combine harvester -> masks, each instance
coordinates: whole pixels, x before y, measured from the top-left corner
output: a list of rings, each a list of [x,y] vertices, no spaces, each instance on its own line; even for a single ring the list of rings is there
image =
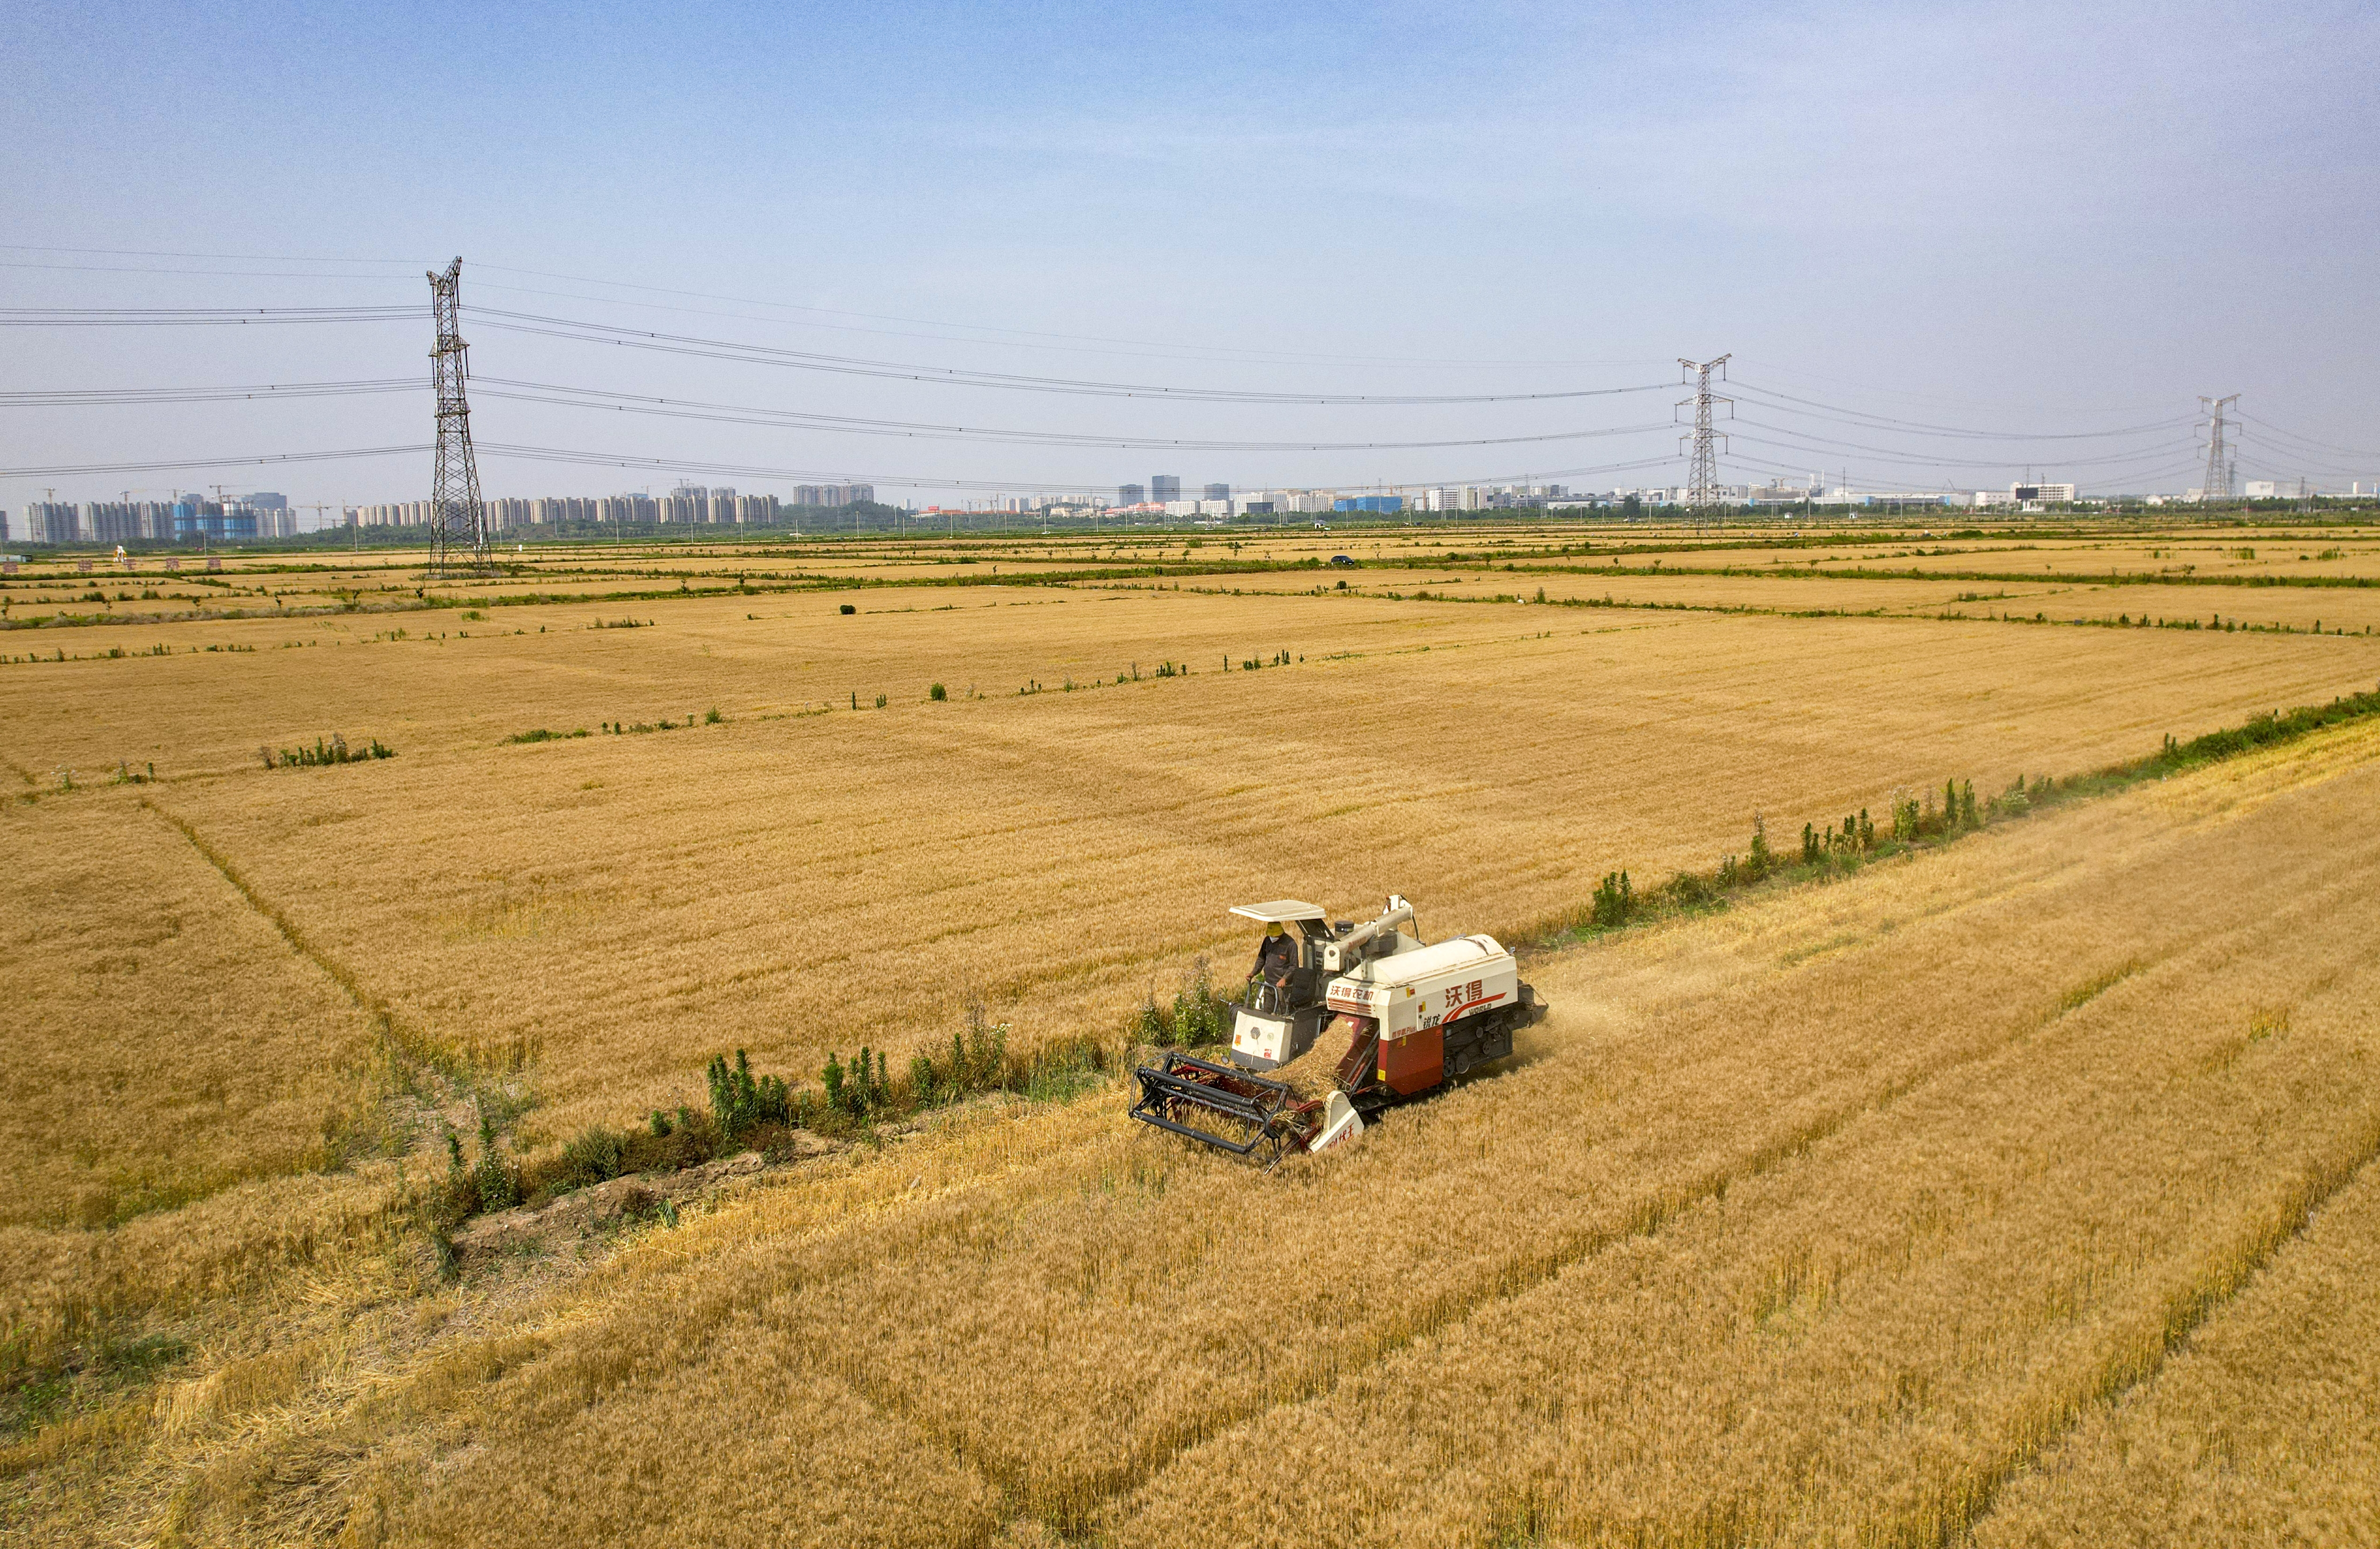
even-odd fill
[[[1323,909],[1293,899],[1235,907],[1230,913],[1264,924],[1267,932],[1245,1002],[1232,1005],[1232,1064],[1208,1061],[1174,1049],[1135,1072],[1140,1089],[1133,1118],[1270,1167],[1289,1153],[1319,1151],[1360,1133],[1368,1119],[1393,1104],[1426,1095],[1475,1067],[1511,1055],[1515,1030],[1543,1019],[1547,1007],[1518,977],[1514,957],[1490,937],[1476,934],[1424,946],[1409,902],[1392,894],[1384,911],[1369,923],[1328,922]],[[1305,1054],[1327,1032],[1349,1039],[1331,1090],[1320,1098],[1302,1096],[1289,1083],[1257,1073],[1280,1068]]]

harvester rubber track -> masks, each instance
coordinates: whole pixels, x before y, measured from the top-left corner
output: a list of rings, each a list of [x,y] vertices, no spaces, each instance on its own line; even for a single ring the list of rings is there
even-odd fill
[[[1304,1150],[1320,1105],[1299,1098],[1288,1084],[1176,1051],[1167,1051],[1159,1065],[1136,1068],[1140,1094],[1130,1112],[1136,1119],[1262,1164],[1268,1170],[1290,1151]]]

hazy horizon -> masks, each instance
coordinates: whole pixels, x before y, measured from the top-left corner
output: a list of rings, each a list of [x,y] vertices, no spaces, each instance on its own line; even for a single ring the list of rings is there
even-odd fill
[[[2344,5],[2253,18],[2204,6],[1472,7],[946,7],[884,15],[532,7],[477,18],[417,7],[70,8],[36,1],[0,24],[18,76],[0,119],[16,154],[0,253],[13,308],[421,306],[426,269],[463,256],[465,306],[917,367],[916,380],[695,357],[521,333],[467,309],[480,442],[686,463],[637,471],[481,452],[489,495],[599,494],[686,481],[785,496],[794,482],[870,481],[891,502],[1143,484],[1156,472],[1245,488],[1550,481],[1588,489],[1679,482],[1677,357],[1732,354],[1739,424],[1721,474],[1734,483],[1818,473],[1867,488],[1988,489],[2027,473],[2098,490],[2176,491],[2197,483],[2197,395],[2240,393],[2240,478],[2380,482],[2370,239],[2380,20]],[[429,441],[425,318],[318,326],[8,328],[0,393],[419,379],[420,390],[274,401],[8,407],[6,469],[416,446]],[[426,452],[347,461],[0,478],[0,508],[207,487],[278,490],[298,505],[422,499]],[[1646,388],[1609,397],[1483,404],[1216,404],[1055,391],[1048,379],[1212,391],[1430,396]],[[506,398],[504,381],[880,421],[870,429],[722,423]],[[955,426],[1073,438],[1058,444],[947,438]],[[951,369],[1038,379],[1002,388],[921,380]],[[1272,451],[1101,443],[1280,442]]]

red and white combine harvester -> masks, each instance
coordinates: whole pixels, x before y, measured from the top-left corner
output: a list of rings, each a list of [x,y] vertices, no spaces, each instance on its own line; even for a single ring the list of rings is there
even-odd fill
[[[1137,1119],[1270,1166],[1290,1153],[1320,1150],[1354,1136],[1386,1107],[1430,1093],[1455,1076],[1512,1054],[1514,1031],[1542,1019],[1547,1007],[1518,976],[1514,957],[1490,937],[1475,934],[1425,946],[1407,901],[1392,894],[1381,914],[1369,923],[1330,922],[1318,906],[1292,900],[1234,907],[1231,912],[1264,925],[1265,934],[1245,998],[1232,1006],[1231,1064],[1208,1061],[1174,1049],[1136,1071],[1140,1091],[1131,1113]],[[1322,1039],[1346,1041],[1329,1092],[1308,1097],[1287,1082],[1257,1074],[1292,1063]]]

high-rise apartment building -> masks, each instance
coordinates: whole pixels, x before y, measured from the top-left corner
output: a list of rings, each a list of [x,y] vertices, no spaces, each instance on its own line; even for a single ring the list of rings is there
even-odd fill
[[[360,526],[427,526],[431,518],[431,502],[417,501],[367,505],[357,507],[358,521]]]
[[[68,502],[33,502],[26,504],[27,541],[40,543],[63,543],[79,541],[80,536],[77,507]]]
[[[1151,477],[1148,498],[1152,502],[1168,503],[1181,500],[1181,479],[1176,476],[1158,475]]]
[[[89,502],[82,509],[81,530],[95,541],[112,543],[138,540],[142,538],[140,507],[135,502]]]

